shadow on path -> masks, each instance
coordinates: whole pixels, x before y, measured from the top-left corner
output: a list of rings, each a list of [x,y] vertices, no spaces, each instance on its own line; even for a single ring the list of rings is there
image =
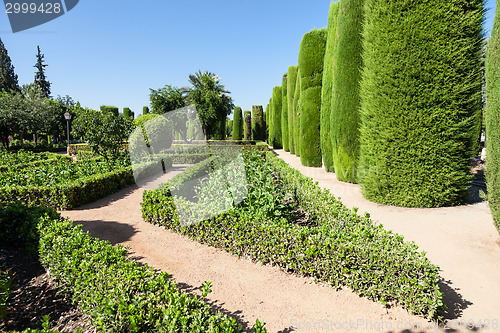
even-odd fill
[[[82,225],[82,230],[87,231],[94,237],[98,238],[102,240],[107,240],[113,245],[115,245],[130,240],[132,236],[137,233],[137,229],[127,224],[114,221],[92,220],[87,220],[83,221],[79,220],[75,220],[73,225]]]

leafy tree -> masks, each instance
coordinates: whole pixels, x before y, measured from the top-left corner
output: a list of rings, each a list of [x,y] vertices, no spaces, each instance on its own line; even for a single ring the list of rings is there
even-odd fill
[[[224,139],[225,131],[226,117],[230,114],[234,107],[230,94],[221,83],[219,77],[214,74],[207,71],[203,72],[199,71],[189,77],[189,81],[193,86],[187,90],[189,102],[195,104],[203,131],[207,139]]]
[[[360,152],[359,175],[364,194],[367,199],[384,204],[411,207],[434,207],[454,205],[465,202],[471,178],[469,169],[470,157],[477,155],[479,151],[481,112],[482,108],[480,58],[483,43],[482,32],[482,23],[484,19],[484,4],[483,0],[459,1],[449,1],[435,0],[412,2],[404,0],[365,0],[365,18],[363,24],[363,68],[360,86],[361,102]]]
[[[102,112],[110,112],[118,116],[119,112],[119,108],[114,106],[109,106],[103,105],[99,107]]]
[[[11,60],[5,47],[1,39],[0,40],[0,91],[4,91],[8,92],[13,91],[20,91],[18,82],[18,78],[14,71],[14,67],[11,62]]]
[[[86,141],[93,152],[102,156],[109,162],[114,162],[119,156],[122,145],[128,138],[133,129],[133,119],[127,118],[120,114],[116,115],[114,112],[105,110],[103,111],[97,111],[86,108],[81,111],[78,116],[73,122],[73,129],[72,134]]]
[[[37,68],[37,72],[35,74],[35,78],[34,82],[35,84],[41,92],[42,96],[49,98],[50,96],[50,87],[51,85],[49,81],[47,81],[45,74],[45,67],[48,67],[47,66],[44,62],[44,56],[41,52],[39,46],[37,46],[37,59],[36,63],[33,67]]]
[[[488,200],[494,221],[500,231],[500,6],[497,6],[492,31],[487,50],[486,59],[486,127],[487,167],[486,174],[488,194]]]
[[[183,89],[169,85],[165,85],[165,87],[155,90],[150,88],[150,101],[152,109],[152,113],[157,114],[163,114],[170,111],[174,110],[179,109],[187,105],[186,100]]]

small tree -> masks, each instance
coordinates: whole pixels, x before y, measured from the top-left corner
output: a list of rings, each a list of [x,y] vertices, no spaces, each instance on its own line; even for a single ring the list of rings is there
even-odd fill
[[[51,85],[49,81],[47,81],[45,74],[45,67],[48,67],[47,66],[44,62],[44,56],[41,52],[39,46],[37,46],[37,57],[36,55],[37,60],[35,65],[33,66],[38,69],[37,70],[35,74],[35,78],[34,82],[36,86],[44,97],[49,98],[50,96],[50,87]]]
[[[123,144],[128,138],[133,128],[132,119],[123,117],[121,114],[116,115],[113,111],[97,111],[85,108],[73,122],[73,129],[72,134],[86,141],[93,152],[103,157],[109,162],[115,162],[119,156]]]
[[[152,108],[152,113],[157,114],[163,114],[167,112],[179,109],[187,105],[186,103],[186,99],[184,95],[184,91],[180,88],[169,85],[164,85],[166,86],[157,90],[150,89],[150,100]]]
[[[233,116],[233,140],[241,140],[242,138],[242,127],[243,129],[242,120],[242,111],[241,107],[237,107],[234,109]]]

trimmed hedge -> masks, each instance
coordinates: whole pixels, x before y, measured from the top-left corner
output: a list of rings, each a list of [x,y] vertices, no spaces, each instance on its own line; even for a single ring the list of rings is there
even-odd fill
[[[266,125],[267,131],[267,140],[270,146],[272,144],[272,140],[273,132],[272,128],[273,126],[273,106],[272,97],[271,97],[268,104],[267,110],[267,116],[266,121],[267,127]]]
[[[252,140],[262,140],[262,141],[266,140],[266,125],[264,119],[264,114],[262,105],[253,105],[252,108]]]
[[[145,115],[150,113],[149,107],[148,106],[144,106],[143,109],[142,115]]]
[[[486,139],[487,155],[486,162],[487,164],[486,175],[488,194],[488,202],[497,228],[500,232],[500,70],[500,7],[497,5],[494,21],[494,23],[486,54],[486,116]]]
[[[252,135],[251,127],[252,129],[251,122],[252,122],[251,115],[251,111],[244,111],[243,124],[243,140],[248,141],[246,140],[251,140],[251,133]]]
[[[288,68],[287,79],[287,98],[288,120],[288,141],[290,153],[295,154],[294,126],[294,101],[295,89],[297,81],[297,76],[298,66],[291,66]]]
[[[271,183],[276,196],[283,198],[291,196],[312,220],[312,226],[300,226],[288,220],[285,211],[271,217],[263,212],[267,207],[247,203],[248,197],[238,207],[211,219],[185,227],[181,226],[177,217],[172,198],[164,188],[144,192],[142,205],[143,217],[146,222],[164,226],[200,242],[221,248],[238,256],[248,256],[253,260],[278,266],[288,271],[312,277],[327,282],[336,287],[345,286],[365,297],[387,304],[400,304],[413,313],[422,315],[430,319],[439,318],[438,311],[444,308],[442,301],[443,294],[439,289],[438,267],[431,263],[413,242],[405,242],[403,237],[386,230],[380,225],[374,225],[367,214],[363,217],[348,209],[327,190],[321,188],[309,178],[305,177],[278,158],[271,151],[263,155],[246,155],[247,177],[256,169],[255,163],[259,163],[264,179],[276,177]],[[256,195],[249,187],[249,197]]]
[[[132,112],[130,108],[126,107],[124,107],[123,110],[123,116],[126,118],[130,118],[132,116]]]
[[[105,112],[110,112],[117,116],[119,115],[119,108],[114,106],[107,106],[104,105],[100,106],[100,111]]]
[[[189,295],[179,289],[171,279],[169,274],[165,272],[156,273],[153,267],[140,265],[126,257],[127,251],[122,245],[114,246],[107,241],[102,241],[83,231],[81,225],[73,226],[71,220],[63,220],[56,212],[19,206],[10,206],[6,208],[0,208],[0,220],[10,217],[7,223],[19,225],[31,231],[28,235],[37,235],[30,240],[39,251],[40,261],[63,291],[67,293],[83,312],[91,315],[92,323],[101,332],[144,332],[148,331],[177,332],[243,332],[243,327],[236,320],[220,312],[213,314],[209,306],[198,297]],[[254,332],[265,332],[264,325],[258,321],[254,328]]]
[[[282,99],[281,124],[282,142],[283,148],[286,152],[290,151],[289,144],[288,121],[288,110],[287,87],[287,74],[283,74],[282,85]]]
[[[275,149],[282,149],[283,147],[282,141],[281,124],[282,102],[282,86],[277,86],[273,88],[272,99],[272,121],[271,119],[272,125],[272,142],[269,144]]]
[[[295,89],[293,104],[293,113],[294,117],[293,121],[294,127],[294,135],[295,155],[300,157],[300,101],[301,87],[300,68],[298,68]]]
[[[321,88],[323,65],[326,46],[327,30],[323,29],[318,30],[316,29],[305,34],[301,41],[298,60],[299,64],[301,81],[300,88],[300,127],[299,131],[300,137],[300,156],[302,165],[314,167],[322,167],[322,161],[320,133]]]
[[[364,64],[361,84],[360,177],[363,193],[367,199],[384,204],[411,207],[435,207],[456,205],[465,202],[472,177],[469,170],[470,158],[479,154],[479,143],[482,105],[481,94],[481,73],[480,56],[482,48],[482,22],[484,18],[484,2],[479,0],[463,2],[433,0],[415,3],[399,0],[389,2],[381,0],[365,0],[365,17],[363,35],[363,56]]]
[[[343,8],[339,12],[334,51],[333,82],[333,96],[331,118],[331,136],[333,156],[333,162],[337,179],[345,182],[357,183],[357,171],[359,155],[359,128],[360,118],[359,114],[360,100],[360,93],[359,88],[362,66],[362,42],[361,38],[363,18],[363,0],[342,0],[340,6]]]
[[[320,128],[321,148],[323,163],[325,170],[329,172],[334,172],[333,152],[331,134],[331,121],[333,89],[333,67],[335,62],[334,55],[334,50],[337,28],[337,20],[339,9],[339,2],[332,2],[330,6],[327,31],[327,40],[323,68],[322,86],[321,97],[321,121]]]
[[[233,120],[233,140],[242,140],[243,121],[242,120],[242,111],[241,107],[237,107],[234,109]]]

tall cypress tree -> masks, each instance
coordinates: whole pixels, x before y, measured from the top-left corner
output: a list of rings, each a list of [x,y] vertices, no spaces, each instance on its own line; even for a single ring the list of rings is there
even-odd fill
[[[322,90],[321,117],[321,125],[320,129],[321,143],[321,148],[323,160],[323,164],[326,171],[330,172],[334,172],[333,154],[331,136],[331,128],[330,124],[331,120],[333,89],[333,66],[335,61],[334,56],[334,49],[337,27],[337,20],[339,8],[339,2],[331,2],[327,30],[327,41],[323,67]]]
[[[281,123],[282,141],[283,149],[286,151],[290,151],[289,146],[288,120],[288,109],[287,88],[287,73],[283,75],[282,84],[282,102]]]
[[[288,70],[287,81],[287,93],[288,115],[288,133],[289,133],[288,137],[290,153],[295,154],[294,118],[294,101],[295,89],[297,80],[297,76],[298,66],[290,66]]]
[[[35,84],[41,92],[44,97],[49,98],[50,96],[50,91],[51,93],[50,87],[51,85],[49,81],[47,81],[45,74],[45,67],[48,67],[47,66],[44,62],[44,54],[41,53],[40,48],[41,47],[37,46],[37,59],[36,63],[33,67],[37,68],[37,72],[35,74],[35,78],[34,82]]]
[[[14,71],[14,67],[11,62],[11,60],[5,47],[1,39],[0,40],[0,91],[4,90],[4,91],[8,92],[13,91],[20,91],[18,81],[18,77]]]
[[[242,111],[241,107],[237,107],[234,109],[233,116],[233,140],[242,140],[242,131],[243,127],[242,120]]]
[[[281,125],[282,101],[282,86],[276,86],[273,88],[272,103],[273,103],[272,108],[273,113],[272,118],[272,140],[271,144],[274,149],[279,149],[283,148],[282,139]]]
[[[300,155],[302,165],[306,166],[321,167],[322,163],[321,145],[320,138],[320,129],[321,89],[322,75],[327,33],[326,29],[315,30],[315,29],[305,34],[302,39],[300,46],[298,61],[301,75],[300,109]]]
[[[300,68],[298,68],[295,89],[293,104],[293,112],[294,120],[293,118],[294,130],[294,134],[295,154],[296,156],[300,157],[300,101],[301,85],[301,81]]]
[[[361,117],[360,140],[361,144],[359,176],[365,198],[384,204],[412,207],[434,207],[455,205],[465,201],[471,178],[469,167],[470,157],[479,154],[479,143],[482,105],[481,92],[481,78],[482,24],[484,17],[484,0],[456,1],[429,0],[425,1],[387,0],[365,0],[365,19],[363,25],[363,68],[361,84]]]
[[[500,6],[497,5],[492,32],[489,41],[486,57],[486,64],[485,68],[486,72],[486,127],[487,167],[486,174],[488,194],[488,201],[496,226],[500,231]]]
[[[361,38],[363,15],[363,0],[341,0],[340,4],[341,10],[339,11],[333,57],[334,61],[333,68],[333,96],[331,118],[331,133],[333,161],[337,180],[357,183],[357,172],[359,153],[359,114],[360,100],[359,87],[362,65],[362,42]]]

